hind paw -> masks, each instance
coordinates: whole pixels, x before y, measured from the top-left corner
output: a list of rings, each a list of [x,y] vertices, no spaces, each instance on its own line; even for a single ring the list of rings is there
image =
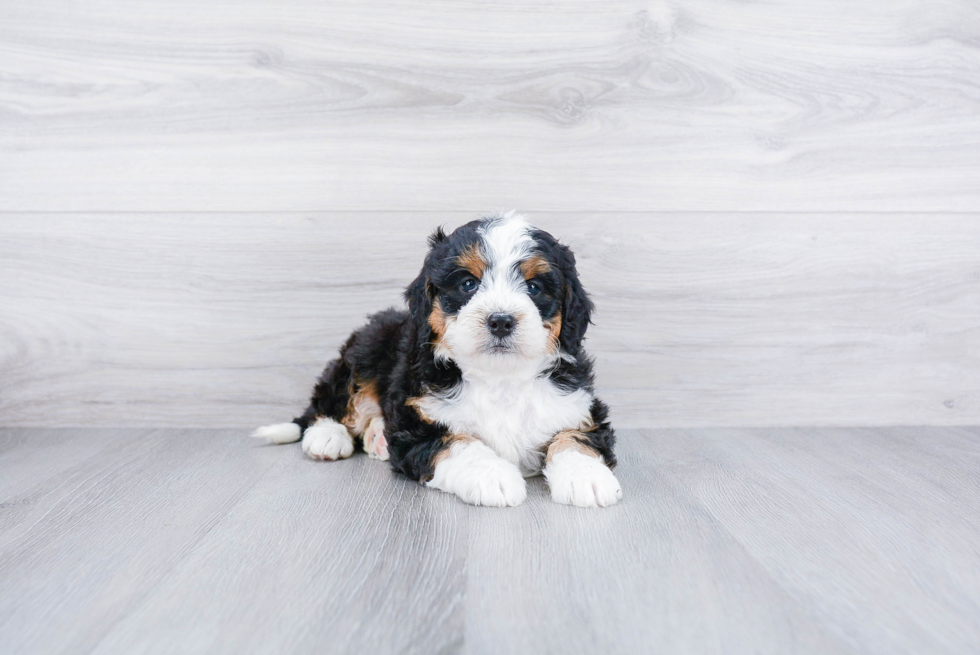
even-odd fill
[[[370,422],[362,437],[365,452],[371,457],[384,461],[389,459],[388,447],[384,432],[384,423],[383,419],[379,417],[375,417]]]
[[[328,418],[321,418],[308,428],[303,435],[302,448],[309,458],[319,460],[333,460],[350,457],[354,449],[354,441],[346,427]]]

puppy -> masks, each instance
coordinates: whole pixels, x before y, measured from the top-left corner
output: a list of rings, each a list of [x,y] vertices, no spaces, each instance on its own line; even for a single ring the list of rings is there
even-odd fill
[[[613,430],[607,420],[607,406],[594,396],[592,364],[582,345],[593,307],[578,278],[573,253],[548,233],[530,226],[524,218],[511,212],[475,220],[446,235],[440,227],[429,239],[429,251],[420,273],[404,293],[409,311],[390,309],[371,316],[367,325],[354,332],[322,373],[305,413],[291,422],[258,428],[252,435],[272,443],[302,442],[302,449],[311,459],[332,460],[349,457],[359,444],[370,457],[389,461],[393,469],[427,486],[451,493],[474,505],[516,506],[526,498],[525,478],[544,472],[553,501],[583,507],[610,506],[622,497],[621,487],[610,468],[616,464]]]

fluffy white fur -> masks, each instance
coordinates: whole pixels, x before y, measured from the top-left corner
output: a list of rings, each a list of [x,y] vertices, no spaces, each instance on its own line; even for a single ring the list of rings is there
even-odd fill
[[[250,434],[254,438],[262,439],[271,444],[280,444],[293,443],[300,440],[302,436],[299,426],[294,423],[282,423],[259,427]]]
[[[312,459],[323,460],[333,460],[350,457],[354,449],[354,442],[352,437],[345,426],[329,418],[321,418],[307,428],[303,436],[302,447],[305,454]]]
[[[567,450],[556,454],[543,470],[550,488],[552,498],[555,502],[583,507],[603,507],[615,504],[622,496],[621,486],[612,471],[599,459],[574,450]]]
[[[543,446],[559,431],[580,426],[589,419],[592,395],[584,390],[577,390],[569,394],[562,394],[545,378],[524,379],[464,372],[462,384],[451,395],[426,397],[420,404],[420,408],[432,419],[448,426],[451,432],[472,435],[480,439],[502,458],[519,467],[523,475],[530,476],[540,472],[543,461]]]
[[[485,444],[477,442],[466,442],[453,445],[448,456],[436,465],[433,477],[426,486],[458,495],[465,502],[476,505],[504,507],[520,505],[526,498],[526,484],[519,470],[511,463],[499,457]]]

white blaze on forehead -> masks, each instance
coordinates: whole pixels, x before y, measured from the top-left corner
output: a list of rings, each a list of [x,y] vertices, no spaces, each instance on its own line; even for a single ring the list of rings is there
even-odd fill
[[[493,217],[489,224],[479,230],[489,265],[483,281],[484,288],[494,287],[499,288],[508,282],[519,284],[523,281],[517,272],[517,264],[530,255],[535,243],[530,233],[533,228],[522,215],[510,211],[502,215]]]

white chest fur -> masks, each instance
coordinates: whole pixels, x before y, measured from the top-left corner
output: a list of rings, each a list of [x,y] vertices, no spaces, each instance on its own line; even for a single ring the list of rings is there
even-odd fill
[[[571,393],[563,393],[546,378],[523,380],[464,378],[463,382],[447,396],[426,396],[420,407],[430,418],[448,426],[452,432],[468,434],[477,437],[503,458],[517,465],[526,477],[541,471],[544,453],[542,447],[558,432],[564,429],[578,429],[589,420],[593,396],[582,388]]]

